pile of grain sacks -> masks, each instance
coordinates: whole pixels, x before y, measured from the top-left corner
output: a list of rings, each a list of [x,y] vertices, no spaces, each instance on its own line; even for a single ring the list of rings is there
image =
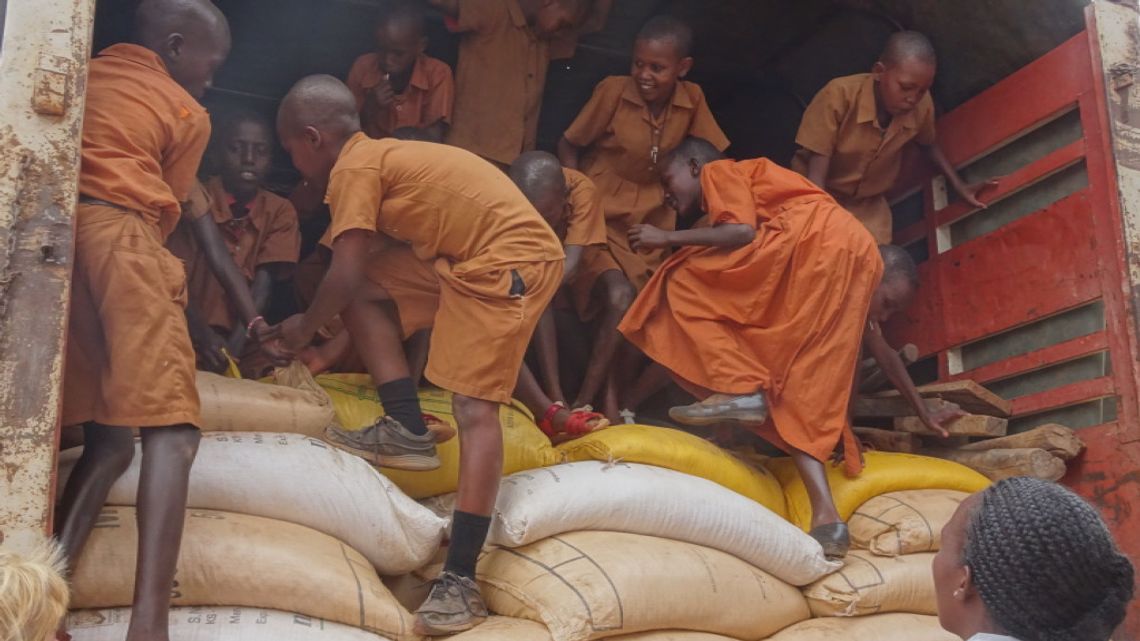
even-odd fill
[[[826,561],[818,544],[804,533],[807,494],[786,461],[753,466],[705,441],[683,432],[643,426],[620,426],[553,448],[523,409],[503,408],[505,477],[477,577],[494,616],[485,625],[453,638],[461,641],[590,641],[603,638],[630,641],[813,641],[840,637],[857,641],[950,641],[934,616],[930,562],[942,526],[962,497],[985,486],[985,479],[955,464],[916,457],[868,453],[865,475],[850,480],[834,469],[830,479],[839,509],[849,520],[856,548],[844,564]],[[458,467],[458,439],[440,445],[441,469],[416,473],[381,470],[320,442],[316,425],[333,417],[348,428],[367,426],[381,412],[367,377],[330,377],[319,381],[326,393],[308,387],[312,405],[288,395],[289,409],[264,401],[262,432],[207,432],[192,473],[187,523],[174,591],[172,641],[414,641],[410,611],[426,593],[424,582],[437,574]],[[77,641],[116,641],[124,637],[131,602],[136,540],[133,506],[138,472],[136,465],[118,481],[76,572],[70,630]],[[245,381],[241,391],[211,379],[215,429],[244,429],[259,419],[242,409],[245,399],[273,396]],[[450,422],[450,396],[429,390],[421,396],[425,410]],[[62,476],[76,457],[64,456]]]

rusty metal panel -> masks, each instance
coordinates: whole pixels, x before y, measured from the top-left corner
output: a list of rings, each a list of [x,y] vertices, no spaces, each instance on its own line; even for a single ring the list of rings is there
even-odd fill
[[[72,219],[75,208],[86,67],[89,54],[95,0],[7,0],[4,46],[0,58],[0,545],[25,549],[50,528],[53,499],[63,357],[72,253]]]

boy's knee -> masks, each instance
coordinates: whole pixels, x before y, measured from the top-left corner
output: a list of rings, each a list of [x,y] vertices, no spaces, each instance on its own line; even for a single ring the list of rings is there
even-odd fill
[[[625,278],[611,283],[607,290],[607,305],[613,311],[619,312],[623,314],[631,307],[637,295],[636,289]]]
[[[174,426],[148,429],[143,431],[143,439],[144,453],[149,454],[153,453],[171,459],[171,463],[178,462],[189,464],[196,457],[202,433],[195,427],[188,425]]]
[[[467,430],[493,427],[498,428],[498,404],[493,402],[455,394],[452,401],[454,414],[457,422]]]
[[[135,441],[131,429],[97,425],[85,430],[84,454],[92,457],[102,465],[118,474],[125,472],[133,460],[135,453]]]

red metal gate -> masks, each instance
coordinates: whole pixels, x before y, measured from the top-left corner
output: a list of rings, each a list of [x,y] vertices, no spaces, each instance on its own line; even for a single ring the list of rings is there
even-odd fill
[[[940,119],[938,136],[949,158],[973,179],[1004,175],[986,210],[976,211],[963,203],[948,201],[944,182],[919,165],[903,183],[909,187],[896,202],[896,241],[921,260],[922,292],[910,315],[888,329],[894,343],[914,342],[928,359],[926,370],[940,380],[974,378],[1014,401],[1013,432],[1047,422],[1062,422],[1076,428],[1089,448],[1064,481],[1100,506],[1132,559],[1140,560],[1140,502],[1140,404],[1137,399],[1138,369],[1135,320],[1130,317],[1121,214],[1109,137],[1104,85],[1093,25],[1089,29]],[[1140,610],[1135,606],[1122,638],[1140,639]]]

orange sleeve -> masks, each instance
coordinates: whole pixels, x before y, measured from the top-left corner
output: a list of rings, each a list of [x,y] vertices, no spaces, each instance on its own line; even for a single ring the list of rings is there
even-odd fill
[[[932,99],[928,93],[920,103],[919,110],[918,132],[915,139],[920,145],[927,146],[933,145],[936,141],[935,111]]]
[[[583,108],[570,126],[564,133],[564,137],[572,144],[578,147],[588,147],[599,139],[613,120],[621,95],[626,77],[611,77],[603,80],[596,87],[591,98]]]
[[[566,176],[569,192],[567,205],[570,209],[565,244],[585,246],[596,245],[604,245],[607,241],[604,210],[596,187],[590,179],[581,173],[570,170],[563,170]]]
[[[492,30],[501,22],[510,18],[506,2],[511,0],[458,0],[459,11],[455,26],[452,30],[456,32],[486,32]]]
[[[702,171],[700,181],[702,186],[705,209],[708,219],[713,225],[724,224],[742,224],[758,227],[761,222],[753,196],[750,175],[740,172],[735,160],[721,160],[706,165]]]
[[[430,125],[441,120],[448,123],[452,121],[453,108],[455,97],[455,87],[453,74],[451,68],[444,62],[438,61],[437,71],[433,74],[432,85],[429,90],[427,103],[424,114],[424,122]]]
[[[183,113],[179,115],[175,125],[171,143],[162,155],[162,164],[163,180],[170,188],[177,201],[181,203],[186,202],[197,179],[196,175],[211,134],[209,116],[205,113],[193,114],[183,107]]]
[[[269,216],[268,227],[259,251],[253,263],[257,267],[265,264],[276,263],[295,263],[299,260],[300,242],[300,236],[298,218],[295,210],[289,202],[282,200],[275,204],[275,211]]]
[[[689,130],[689,135],[704,139],[713,144],[720,151],[724,151],[731,143],[720,127],[710,109],[701,88],[695,84],[686,83],[685,88],[689,91],[695,107],[692,121]]]
[[[331,243],[346,231],[357,229],[376,231],[380,207],[383,196],[383,188],[378,170],[373,169],[355,168],[336,171],[331,177],[326,200],[330,207],[331,221],[325,239]]]
[[[365,67],[368,63],[368,53],[357,58],[353,64],[349,72],[346,80],[346,84],[356,98],[356,107],[358,111],[363,108],[365,97],[365,90],[363,86],[363,76],[365,72]]]
[[[796,138],[797,145],[811,152],[830,157],[837,146],[839,129],[845,113],[851,107],[836,82],[832,81],[815,96],[804,113]]]

